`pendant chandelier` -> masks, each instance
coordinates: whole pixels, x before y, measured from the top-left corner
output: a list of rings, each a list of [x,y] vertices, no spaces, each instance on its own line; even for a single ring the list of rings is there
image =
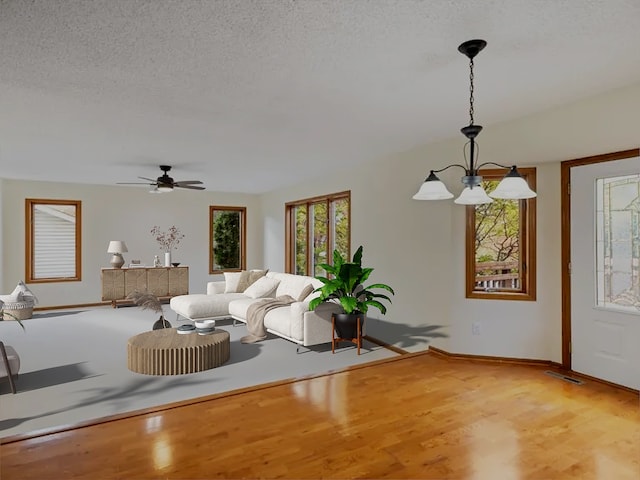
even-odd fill
[[[487,45],[485,40],[476,39],[464,42],[457,49],[470,59],[470,90],[469,125],[462,128],[461,132],[468,140],[463,149],[465,164],[452,164],[438,170],[431,170],[429,175],[413,198],[417,200],[435,200],[448,199],[454,196],[436,174],[444,171],[452,167],[458,167],[463,169],[465,173],[461,180],[464,186],[463,192],[453,201],[458,204],[474,205],[490,203],[494,200],[490,197],[504,199],[524,199],[536,197],[536,193],[530,189],[527,183],[519,173],[515,165],[509,167],[492,162],[486,162],[478,165],[478,149],[475,139],[482,130],[482,126],[474,124],[474,57]],[[509,171],[494,190],[488,196],[482,185],[482,177],[478,173],[481,167],[491,165],[509,170]],[[467,161],[467,147],[468,145],[469,156]]]

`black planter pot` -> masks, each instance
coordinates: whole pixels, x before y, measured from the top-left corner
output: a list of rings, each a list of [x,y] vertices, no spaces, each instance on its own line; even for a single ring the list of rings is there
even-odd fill
[[[152,329],[155,330],[166,328],[172,328],[172,326],[169,321],[166,320],[162,314],[159,319],[154,323]]]
[[[335,324],[335,330],[337,337],[345,339],[354,339],[358,337],[358,321],[360,324],[360,330],[362,334],[365,315],[361,313],[351,314],[342,313],[340,314],[334,314]]]

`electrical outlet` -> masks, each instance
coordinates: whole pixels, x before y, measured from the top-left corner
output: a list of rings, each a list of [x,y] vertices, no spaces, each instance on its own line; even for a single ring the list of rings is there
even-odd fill
[[[480,335],[481,331],[480,324],[479,322],[473,322],[472,325],[472,334],[475,335]]]

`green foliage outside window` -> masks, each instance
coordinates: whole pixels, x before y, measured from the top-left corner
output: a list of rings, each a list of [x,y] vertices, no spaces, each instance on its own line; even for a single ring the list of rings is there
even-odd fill
[[[477,205],[475,213],[475,238],[476,266],[481,267],[486,263],[488,268],[477,268],[478,280],[482,280],[482,276],[511,273],[516,275],[519,271],[521,214],[519,201],[515,200],[494,199],[492,203]],[[500,181],[494,180],[483,181],[483,186],[488,193],[494,190]],[[495,262],[500,262],[497,266]]]
[[[215,210],[213,217],[213,240],[214,270],[241,269],[241,239],[242,223],[241,212],[236,210]]]
[[[315,199],[289,207],[294,231],[294,238],[292,248],[296,249],[289,253],[294,263],[292,270],[297,274],[304,275],[317,275],[323,272],[319,265],[329,262],[331,251],[336,250],[345,257],[349,256],[350,235],[349,196],[329,196],[321,199]]]

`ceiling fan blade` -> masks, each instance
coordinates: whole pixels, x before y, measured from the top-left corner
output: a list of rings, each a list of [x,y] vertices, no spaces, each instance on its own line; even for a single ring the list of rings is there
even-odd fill
[[[188,181],[182,181],[174,182],[174,185],[180,186],[182,185],[186,185],[201,184],[204,182],[197,180],[192,180]]]
[[[145,177],[141,177],[139,176],[138,178],[152,182],[154,182],[155,184],[156,180],[154,179],[147,178]]]
[[[174,187],[189,189],[200,190],[205,190],[205,187],[196,186],[186,185],[174,184]]]
[[[116,184],[125,185],[153,185],[157,184],[155,182],[151,183],[135,182],[116,182]]]

